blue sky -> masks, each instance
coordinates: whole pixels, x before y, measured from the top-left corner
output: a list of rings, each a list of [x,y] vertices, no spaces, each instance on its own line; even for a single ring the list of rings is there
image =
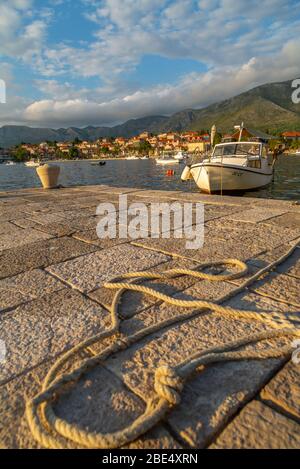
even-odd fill
[[[169,114],[187,108],[199,108],[237,94],[262,83],[300,77],[300,0],[72,0],[0,0],[0,78],[5,80],[7,88],[7,104],[0,104],[0,125],[11,124],[59,127],[73,125],[110,125],[130,119],[153,114]]]

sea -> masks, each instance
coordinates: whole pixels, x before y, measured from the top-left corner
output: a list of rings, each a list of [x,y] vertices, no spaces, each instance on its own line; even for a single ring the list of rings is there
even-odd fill
[[[164,167],[155,164],[155,160],[133,160],[107,160],[104,166],[93,166],[90,161],[64,161],[52,163],[61,166],[59,184],[66,187],[103,184],[123,187],[193,192],[200,192],[193,181],[182,182],[180,178],[184,165],[180,164]],[[273,182],[266,188],[259,190],[245,193],[244,196],[278,199],[293,200],[300,200],[300,155],[281,155],[277,161]],[[36,173],[36,168],[26,167],[22,162],[12,166],[0,164],[0,191],[40,187],[41,183]]]

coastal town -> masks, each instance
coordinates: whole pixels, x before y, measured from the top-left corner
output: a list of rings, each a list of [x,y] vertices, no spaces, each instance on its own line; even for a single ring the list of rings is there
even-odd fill
[[[168,132],[155,135],[146,131],[130,138],[121,137],[111,138],[100,138],[95,141],[82,141],[77,138],[72,141],[61,142],[51,141],[43,142],[36,144],[23,142],[19,145],[6,149],[0,149],[0,160],[13,159],[20,161],[25,161],[31,159],[56,160],[61,159],[89,159],[112,158],[124,158],[131,155],[142,156],[146,156],[150,158],[157,158],[165,152],[175,153],[180,152],[185,152],[190,154],[197,153],[204,153],[211,149],[211,140],[209,130],[205,131]],[[285,131],[276,136],[270,135],[264,132],[250,129],[245,129],[245,139],[250,137],[262,139],[269,143],[271,149],[280,146],[287,152],[300,149],[300,131]],[[216,133],[214,144],[222,142],[236,141],[238,136],[236,132],[235,133],[223,133]]]

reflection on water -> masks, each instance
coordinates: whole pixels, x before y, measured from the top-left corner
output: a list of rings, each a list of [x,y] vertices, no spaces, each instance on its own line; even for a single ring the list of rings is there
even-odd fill
[[[193,181],[182,183],[179,177],[185,165],[179,164],[166,168],[156,165],[154,160],[113,160],[106,162],[106,166],[93,166],[87,161],[60,162],[61,171],[59,182],[64,186],[88,185],[105,184],[115,186],[145,188],[151,189],[178,190],[190,192],[199,192]],[[300,199],[300,156],[281,156],[277,164],[273,182],[267,188],[246,194],[252,197],[262,197],[282,199]],[[0,164],[0,190],[6,190],[36,187],[40,187],[40,182],[36,173],[36,169],[20,164],[13,166],[7,166]],[[168,177],[166,171],[171,168],[175,171],[174,175]]]

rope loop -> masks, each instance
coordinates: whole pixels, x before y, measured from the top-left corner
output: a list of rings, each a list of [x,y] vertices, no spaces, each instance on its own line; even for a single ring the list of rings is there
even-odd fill
[[[155,377],[154,388],[157,394],[161,397],[168,401],[172,406],[179,404],[181,400],[180,393],[183,388],[183,382],[174,369],[175,368],[165,365],[155,370]]]

